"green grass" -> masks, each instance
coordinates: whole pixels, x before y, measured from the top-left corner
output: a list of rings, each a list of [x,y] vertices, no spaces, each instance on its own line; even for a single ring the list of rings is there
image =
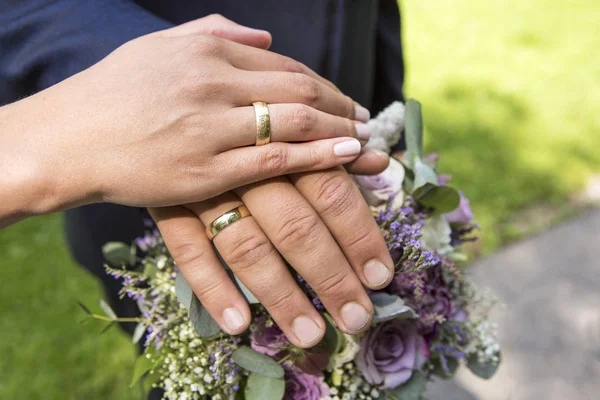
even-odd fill
[[[477,217],[484,227],[484,247],[488,252],[501,244],[507,234],[504,224],[522,209],[541,202],[559,205],[583,185],[589,175],[600,170],[600,114],[596,109],[600,101],[600,61],[596,53],[600,46],[597,24],[600,19],[600,11],[596,0],[542,0],[491,2],[459,0],[402,1],[408,78],[407,93],[423,102],[427,131],[427,148],[441,152],[441,169],[454,175],[454,183],[470,197]],[[139,390],[127,388],[135,352],[128,339],[116,329],[99,336],[102,325],[96,322],[80,326],[82,314],[75,304],[78,299],[92,306],[102,294],[98,283],[69,259],[61,236],[60,217],[56,215],[28,220],[0,231],[0,399],[139,399]]]

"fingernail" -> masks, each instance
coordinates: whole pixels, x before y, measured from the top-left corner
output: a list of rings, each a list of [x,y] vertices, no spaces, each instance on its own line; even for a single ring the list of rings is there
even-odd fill
[[[357,120],[363,122],[367,122],[370,118],[370,114],[369,110],[357,104],[355,106],[355,120]]]
[[[371,131],[370,127],[366,124],[355,124],[356,132],[358,138],[364,140],[369,140],[371,136]]]
[[[370,319],[370,318],[366,310],[362,306],[355,302],[349,302],[344,305],[341,309],[341,316],[347,329],[352,332],[357,332],[361,330],[366,326]]]
[[[365,264],[364,269],[364,274],[368,284],[372,287],[378,287],[382,285],[387,282],[391,274],[389,269],[381,262],[377,260],[371,260]]]
[[[315,322],[311,319],[305,316],[301,316],[296,318],[293,322],[292,329],[302,345],[309,345],[313,343],[319,339],[322,334],[321,330]]]
[[[233,308],[227,308],[223,313],[223,318],[224,322],[227,327],[231,332],[236,332],[245,325],[245,321],[241,313],[237,309]]]
[[[334,154],[339,157],[350,156],[358,155],[361,150],[361,145],[359,141],[355,139],[351,139],[334,145],[333,150]]]

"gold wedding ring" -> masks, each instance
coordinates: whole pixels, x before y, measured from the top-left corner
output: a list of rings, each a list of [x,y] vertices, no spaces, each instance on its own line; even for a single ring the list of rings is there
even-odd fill
[[[264,145],[270,143],[270,119],[269,110],[267,104],[263,102],[254,102],[253,104],[255,112],[257,132],[255,145],[258,146]]]
[[[207,237],[211,240],[220,232],[228,226],[242,219],[251,215],[249,211],[246,206],[242,205],[227,212],[223,214],[217,218],[211,223],[206,227],[206,231]]]

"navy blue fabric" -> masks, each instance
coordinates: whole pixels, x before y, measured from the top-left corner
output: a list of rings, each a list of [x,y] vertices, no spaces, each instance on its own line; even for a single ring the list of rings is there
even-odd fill
[[[394,100],[401,100],[404,71],[400,38],[400,18],[396,0],[138,0],[0,0],[0,104],[9,103],[48,87],[90,66],[130,39],[213,13],[219,13],[241,24],[268,30],[273,34],[273,50],[297,59],[336,83],[343,91],[375,113]],[[138,209],[98,203],[66,212],[66,230],[68,241],[76,259],[103,280],[109,300],[122,316],[134,315],[137,311],[133,303],[119,303],[117,299],[118,283],[106,278],[102,266],[101,245],[110,240],[130,241],[143,232],[142,211]]]

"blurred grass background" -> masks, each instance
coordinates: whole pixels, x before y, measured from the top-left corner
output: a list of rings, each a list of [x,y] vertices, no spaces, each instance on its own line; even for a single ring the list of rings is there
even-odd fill
[[[600,167],[600,72],[598,24],[600,13],[596,0],[573,0],[567,3],[556,0],[477,2],[462,0],[401,1],[403,15],[405,52],[408,71],[407,94],[420,100],[424,107],[428,149],[441,153],[441,169],[453,175],[455,185],[465,191],[484,230],[481,250],[488,253],[521,232],[512,228],[522,210],[539,207],[570,208],[570,199]],[[96,304],[101,295],[100,285],[71,261],[64,246],[59,215],[29,219],[0,232],[0,310],[0,399],[140,399],[139,388],[128,389],[128,382],[136,351],[128,338],[115,329],[99,336],[102,323],[77,324],[83,315],[76,305],[77,299],[89,305]]]

